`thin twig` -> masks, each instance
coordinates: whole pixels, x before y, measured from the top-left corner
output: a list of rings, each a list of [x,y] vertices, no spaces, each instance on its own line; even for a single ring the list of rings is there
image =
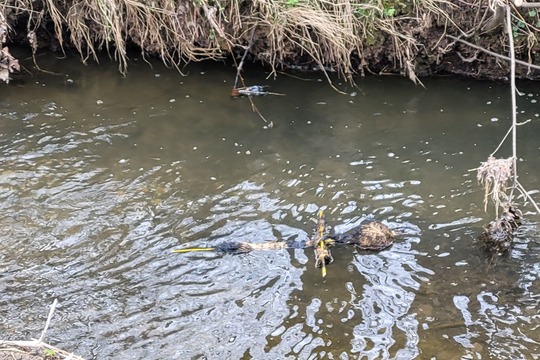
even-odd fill
[[[480,46],[476,45],[464,40],[454,36],[447,34],[446,36],[456,41],[462,42],[463,43],[475,49],[481,50],[482,51],[488,54],[493,56],[507,61],[511,61],[511,58],[494,52],[486,49]],[[519,60],[515,60],[515,64],[517,64],[531,68],[535,69],[540,70],[540,66],[532,64]]]
[[[500,148],[503,144],[504,142],[512,131],[513,130],[513,126],[511,126],[508,130],[507,132],[497,147],[490,155],[490,157],[493,157],[495,154]]]
[[[46,321],[45,326],[38,341],[39,343],[43,342],[45,336],[49,326],[54,312],[57,304],[59,302],[55,298],[50,308],[48,316]]]
[[[237,72],[233,88],[237,88],[238,78],[242,78],[241,73],[245,58],[246,58],[247,54],[251,47],[253,43],[254,34],[256,29],[257,25],[255,25],[252,30],[249,41],[248,46],[247,46],[239,64],[237,67]]]
[[[515,58],[514,43],[511,21],[511,10],[509,5],[506,5],[506,20],[507,30],[509,41],[509,49],[511,62],[510,65],[510,77],[511,89],[512,133],[512,142],[513,164],[513,181],[514,185],[511,189],[509,199],[512,200],[513,194],[513,190],[517,183],[517,133],[516,96],[515,73],[515,68],[516,62]]]
[[[514,2],[515,6],[525,8],[540,8],[540,3],[536,2],[537,3],[522,2],[519,4],[516,2]]]
[[[538,214],[540,214],[540,208],[535,201],[521,184],[519,181],[516,181],[516,183],[518,187],[521,191],[524,196],[529,199],[535,208]]]

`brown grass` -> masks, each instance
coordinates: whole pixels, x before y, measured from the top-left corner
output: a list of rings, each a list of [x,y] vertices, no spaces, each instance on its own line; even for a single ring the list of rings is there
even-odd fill
[[[51,0],[5,0],[0,9],[11,22],[18,22],[17,31],[36,31],[45,24],[53,30],[61,45],[74,46],[85,60],[98,59],[97,53],[106,49],[118,62],[120,71],[125,72],[129,62],[126,47],[130,44],[138,45],[144,55],[158,55],[166,64],[179,68],[180,63],[209,59],[221,59],[233,52],[242,53],[254,28],[256,37],[250,50],[252,58],[270,65],[275,75],[279,68],[293,66],[337,72],[345,78],[374,69],[378,73],[397,72],[416,81],[416,69],[419,59],[435,58],[436,63],[456,44],[443,37],[447,32],[460,36],[469,37],[477,33],[492,13],[485,1],[466,2],[461,0],[351,0],[260,0],[254,1],[222,0],[67,0],[62,2]],[[534,26],[527,25],[523,51],[533,56],[533,50],[538,44]]]

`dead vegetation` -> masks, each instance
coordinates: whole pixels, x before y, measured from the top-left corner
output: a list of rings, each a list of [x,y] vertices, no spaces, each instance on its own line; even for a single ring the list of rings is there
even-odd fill
[[[109,0],[68,0],[60,2],[49,0],[6,0],[0,6],[0,11],[5,17],[5,28],[10,27],[9,35],[15,41],[27,43],[35,53],[42,46],[63,49],[74,46],[85,60],[96,59],[99,51],[108,51],[118,62],[120,72],[125,72],[129,62],[127,48],[132,44],[140,48],[143,54],[159,56],[168,66],[179,68],[182,63],[207,59],[222,59],[230,55],[242,54],[249,43],[250,59],[269,65],[274,73],[283,68],[315,69],[338,73],[349,80],[353,74],[401,74],[417,82],[418,76],[441,72],[464,73],[489,76],[491,72],[507,66],[466,45],[465,40],[497,53],[505,53],[505,41],[501,41],[501,12],[484,0],[465,2],[458,0],[354,0],[261,0],[255,1],[195,0]],[[535,62],[538,50],[538,26],[539,14],[534,10],[515,10],[514,19],[518,56],[526,63]],[[522,73],[526,76],[535,76],[529,68]],[[499,77],[500,72],[494,72],[491,77]]]
[[[19,71],[20,69],[18,61],[11,55],[7,46],[5,47],[3,46],[6,42],[8,27],[4,16],[0,11],[0,82],[4,82],[8,83],[10,78],[10,74],[16,71]]]
[[[486,212],[490,198],[495,206],[496,212],[504,203],[509,201],[509,197],[507,193],[508,184],[513,177],[513,158],[501,159],[496,159],[492,156],[490,156],[487,161],[483,162],[477,170],[477,180],[484,185],[484,205]]]

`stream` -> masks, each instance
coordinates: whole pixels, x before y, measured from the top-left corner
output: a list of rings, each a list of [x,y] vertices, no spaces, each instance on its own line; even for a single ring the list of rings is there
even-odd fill
[[[509,84],[453,78],[423,79],[424,87],[398,77],[358,77],[355,86],[334,77],[335,92],[321,73],[272,76],[262,68],[246,68],[243,75],[247,85],[269,85],[276,94],[251,99],[264,119],[254,112],[249,99],[229,97],[236,70],[220,63],[192,63],[179,71],[133,56],[125,78],[108,58],[84,66],[76,56],[60,60],[51,55],[36,59],[45,71],[0,86],[0,339],[25,340],[39,337],[54,298],[59,302],[46,337],[48,343],[91,359],[540,359],[540,236],[534,207],[517,198],[525,220],[509,254],[492,257],[474,240],[495,216],[492,204],[484,211],[484,190],[474,171],[500,144],[511,125]],[[334,233],[345,233],[367,220],[378,220],[400,234],[391,249],[369,253],[352,247],[336,247],[325,279],[315,267],[312,249],[293,249],[224,255],[208,252],[177,254],[171,250],[186,247],[211,247],[224,242],[304,241],[312,235],[318,210],[323,210]],[[540,126],[537,83],[519,83],[518,122],[527,122],[518,128],[519,182],[539,202]],[[507,138],[495,156],[511,157],[511,141]]]

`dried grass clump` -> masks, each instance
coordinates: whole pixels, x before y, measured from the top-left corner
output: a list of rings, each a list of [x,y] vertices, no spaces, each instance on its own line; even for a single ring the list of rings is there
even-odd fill
[[[388,70],[400,69],[401,73],[416,82],[416,58],[421,51],[425,50],[418,40],[419,37],[426,36],[434,25],[440,23],[451,22],[448,10],[458,8],[450,2],[445,0],[412,1],[406,5],[399,2],[381,0],[353,1],[334,0],[330,1],[280,1],[262,0],[253,3],[249,9],[244,9],[242,21],[250,26],[259,25],[262,29],[260,38],[263,50],[257,56],[273,66],[292,64],[302,65],[301,57],[299,62],[298,54],[305,55],[305,62],[318,69],[336,71],[347,78],[356,73],[364,74],[370,63],[388,63]]]
[[[357,23],[352,13],[351,5],[347,2],[326,2],[300,2],[295,6],[286,6],[282,3],[268,0],[254,2],[252,9],[252,15],[246,19],[246,23],[256,25],[261,33],[259,47],[267,49],[258,56],[274,67],[278,65],[293,64],[297,59],[312,62],[321,70],[331,68],[349,77],[352,68],[351,57],[354,52],[361,53],[362,44],[360,39],[357,35]]]
[[[508,202],[509,197],[506,193],[507,187],[509,180],[513,178],[514,172],[514,161],[513,157],[505,159],[495,159],[494,157],[490,156],[487,161],[483,162],[477,170],[477,180],[484,185],[484,199],[485,211],[487,211],[487,205],[490,198],[494,202],[496,210],[500,207],[503,202]]]

